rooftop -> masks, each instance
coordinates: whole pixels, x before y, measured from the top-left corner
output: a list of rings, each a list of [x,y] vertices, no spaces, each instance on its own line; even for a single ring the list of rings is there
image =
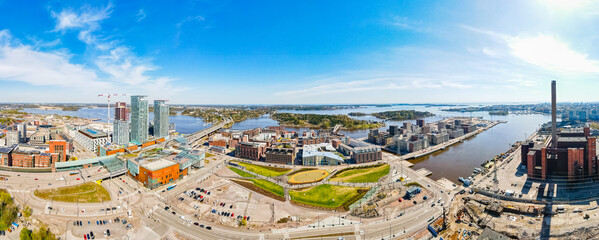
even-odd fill
[[[175,162],[160,158],[161,159],[149,160],[141,161],[141,166],[151,171],[154,171],[166,168],[177,164]]]
[[[99,138],[108,137],[108,135],[107,134],[103,132],[98,130],[88,129],[78,131],[85,135],[91,138]]]

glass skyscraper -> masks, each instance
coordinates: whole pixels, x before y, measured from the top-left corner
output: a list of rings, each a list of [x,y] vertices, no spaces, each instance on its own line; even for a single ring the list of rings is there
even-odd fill
[[[166,100],[155,100],[154,103],[154,136],[158,138],[167,137],[169,132],[169,106],[166,102]]]
[[[131,96],[131,141],[142,143],[146,142],[148,139],[149,126],[148,128],[149,121],[148,116],[148,101],[145,96],[136,95],[138,96]]]

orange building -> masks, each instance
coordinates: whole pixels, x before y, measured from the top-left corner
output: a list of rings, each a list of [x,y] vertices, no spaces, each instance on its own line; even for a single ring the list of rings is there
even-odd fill
[[[128,160],[127,165],[129,175],[134,178],[148,188],[153,189],[179,179],[187,174],[187,169],[180,170],[179,163],[165,159],[154,159],[150,160],[143,160],[139,161],[133,160]]]
[[[49,153],[55,153],[59,154],[59,161],[62,162],[66,161],[66,157],[67,143],[65,140],[50,140],[49,145]]]

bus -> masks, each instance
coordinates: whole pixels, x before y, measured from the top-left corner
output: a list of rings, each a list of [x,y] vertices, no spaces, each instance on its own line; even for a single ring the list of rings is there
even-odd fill
[[[167,189],[165,190],[169,191],[176,187],[177,186],[175,183],[174,185],[167,187]]]

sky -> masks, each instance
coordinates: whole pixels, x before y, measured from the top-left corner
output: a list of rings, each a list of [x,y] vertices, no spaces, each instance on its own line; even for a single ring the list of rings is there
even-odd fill
[[[550,80],[557,80],[558,101],[582,102],[599,101],[599,2],[590,0],[422,1],[256,1],[201,0],[161,1],[20,1],[0,0],[0,102],[57,103],[98,103],[106,101],[99,94],[147,95],[149,99],[167,99],[173,104],[333,104],[402,103],[549,102]],[[127,96],[120,95],[113,100],[128,100]]]

